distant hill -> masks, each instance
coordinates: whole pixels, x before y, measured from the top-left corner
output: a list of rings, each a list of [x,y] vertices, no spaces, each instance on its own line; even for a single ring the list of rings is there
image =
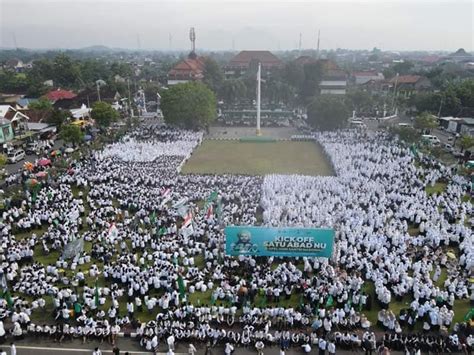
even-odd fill
[[[472,55],[468,53],[462,48],[460,48],[454,53],[450,54],[451,57],[468,57],[472,56]]]
[[[112,49],[108,47],[103,45],[94,45],[92,46],[85,47],[81,48],[79,48],[76,50],[91,52],[100,52],[109,51]]]

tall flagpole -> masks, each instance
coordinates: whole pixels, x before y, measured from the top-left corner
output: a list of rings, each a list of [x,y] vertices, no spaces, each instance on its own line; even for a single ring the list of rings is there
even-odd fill
[[[257,136],[261,136],[260,122],[261,111],[261,63],[258,64],[257,81],[257,121],[256,134]]]

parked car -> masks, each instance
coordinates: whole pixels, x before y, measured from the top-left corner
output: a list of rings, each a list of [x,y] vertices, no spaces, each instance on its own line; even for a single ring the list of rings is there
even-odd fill
[[[38,150],[39,146],[38,142],[34,141],[33,142],[29,142],[26,148],[26,154],[35,154]]]
[[[8,163],[12,163],[12,164],[22,160],[25,158],[25,151],[21,149],[8,153],[7,158]]]
[[[439,146],[440,142],[439,138],[433,135],[425,134],[423,135],[422,136],[422,141],[433,146]]]
[[[449,152],[453,152],[454,148],[451,144],[444,144],[443,147],[444,150]]]

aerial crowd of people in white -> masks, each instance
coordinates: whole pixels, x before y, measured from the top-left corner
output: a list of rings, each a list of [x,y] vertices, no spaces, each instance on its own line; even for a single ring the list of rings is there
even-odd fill
[[[150,125],[139,128],[130,136],[72,164],[67,174],[49,180],[33,199],[32,193],[20,203],[6,207],[1,220],[1,265],[12,299],[4,296],[0,302],[0,340],[4,340],[8,329],[16,339],[29,334],[41,335],[59,340],[100,338],[115,343],[118,333],[136,333],[145,350],[154,350],[162,341],[170,346],[180,340],[232,346],[302,346],[307,353],[313,348],[335,353],[336,348],[375,348],[378,344],[400,350],[419,349],[439,352],[473,348],[474,339],[467,324],[454,324],[457,301],[474,300],[474,285],[471,278],[474,265],[474,247],[472,237],[472,204],[466,198],[469,183],[452,169],[426,157],[417,162],[410,150],[383,132],[363,132],[352,130],[318,133],[313,136],[332,163],[335,175],[327,177],[287,175],[250,176],[224,175],[181,175],[177,170],[203,139],[204,134]],[[335,252],[332,259],[225,256],[225,225],[254,225],[260,223],[267,226],[322,227],[336,229]],[[376,340],[368,312],[378,308],[377,324],[389,334]],[[79,240],[84,247],[71,257],[60,257],[65,246]],[[211,213],[201,205],[215,191],[222,210],[215,206]],[[445,191],[430,196],[424,189],[443,180],[448,184]],[[391,307],[394,302],[406,302],[400,313],[395,313]],[[410,335],[417,324],[425,331],[425,335]],[[450,330],[450,336],[433,335]]]

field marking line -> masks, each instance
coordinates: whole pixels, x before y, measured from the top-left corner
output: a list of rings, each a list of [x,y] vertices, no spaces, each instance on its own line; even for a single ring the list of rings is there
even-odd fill
[[[22,349],[27,350],[34,350],[57,351],[81,352],[91,353],[94,349],[83,349],[64,347],[65,348],[47,347],[28,346],[16,345],[16,349],[18,350]],[[128,351],[129,354],[149,354],[153,352],[145,351]],[[102,353],[111,353],[114,351],[110,350],[101,350]],[[5,346],[4,344],[3,348],[10,348],[11,346],[9,345]],[[120,352],[123,353],[127,352],[127,350],[122,350],[121,348]],[[182,355],[186,353],[184,353],[175,353],[175,355]],[[167,354],[164,352],[162,353],[156,353],[159,354]]]

